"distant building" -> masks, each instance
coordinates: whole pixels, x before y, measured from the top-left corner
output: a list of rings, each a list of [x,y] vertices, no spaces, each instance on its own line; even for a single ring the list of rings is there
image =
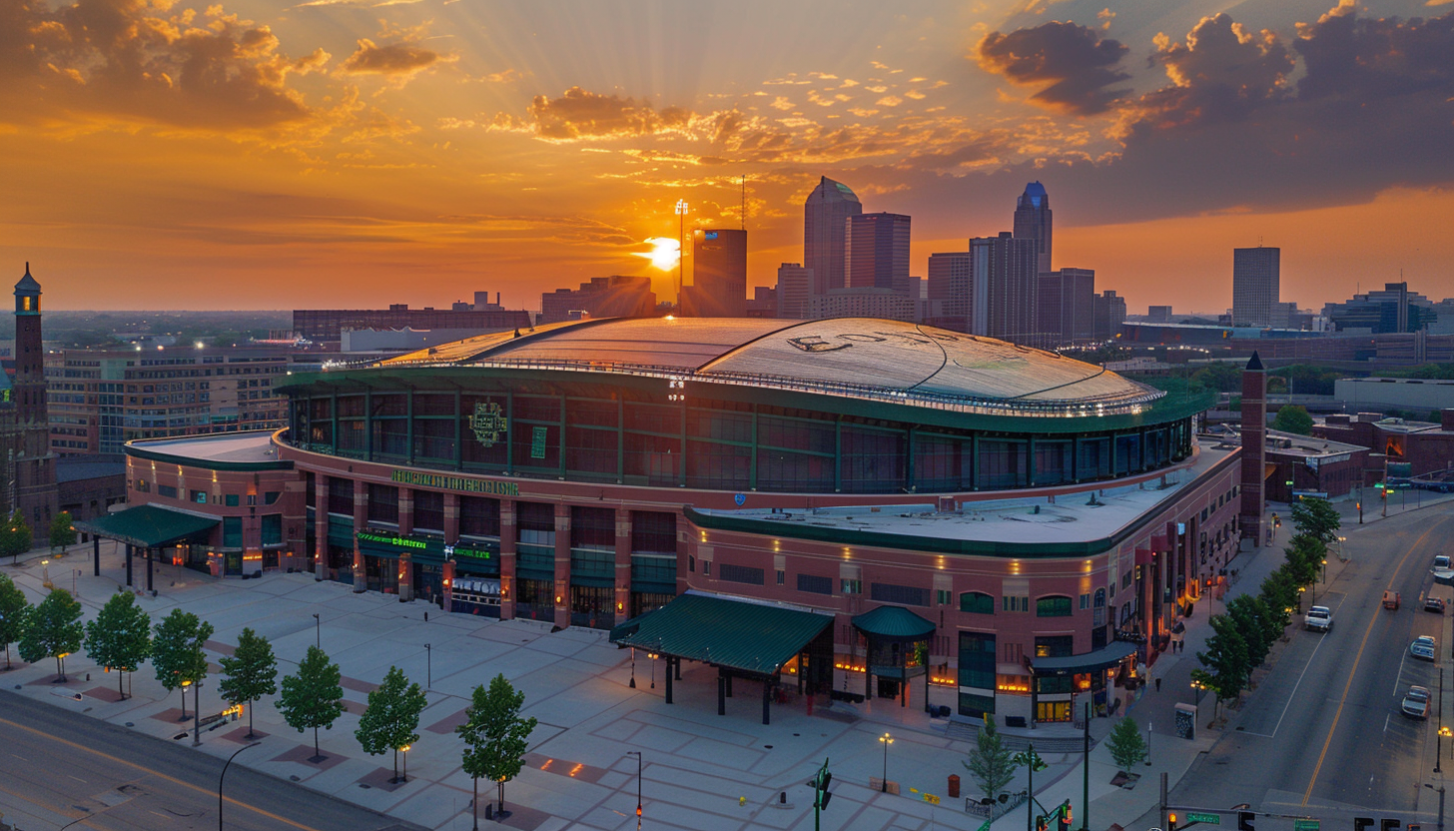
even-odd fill
[[[809,317],[815,319],[845,317],[879,318],[913,322],[916,318],[918,304],[916,300],[903,293],[886,288],[867,287],[863,288],[852,287],[830,290],[826,295],[814,296],[811,300]]]
[[[407,304],[393,304],[386,310],[294,310],[293,315],[293,334],[315,342],[341,341],[341,330],[348,329],[468,329],[483,331],[530,326],[529,314],[523,310],[439,309],[428,307],[421,309],[410,309]]]
[[[983,317],[976,297],[972,333],[1024,344],[1037,343],[1040,339],[1037,321],[1039,306],[1038,293],[1039,289],[1037,239],[1015,238],[1011,232],[1002,232],[996,237],[970,239],[970,248],[976,284],[982,272],[986,289]]]
[[[1048,346],[1086,343],[1094,340],[1094,289],[1095,271],[1090,269],[1064,268],[1039,275],[1039,308],[1038,329],[1046,335]]]
[[[696,229],[693,234],[693,291],[685,294],[681,307],[681,313],[688,316],[705,317],[743,317],[746,313],[747,257],[747,231],[735,229]]]
[[[890,289],[908,296],[911,217],[904,215],[882,212],[851,216],[847,221],[845,240],[845,267],[848,287]]]
[[[975,296],[983,298],[986,289],[983,284],[987,277],[987,271],[979,272],[980,284],[976,287],[972,256],[970,251],[931,253],[928,263],[928,299],[933,309],[932,325],[961,332],[973,332],[973,319],[975,311]]]
[[[395,330],[352,329],[342,332],[339,351],[344,353],[405,352],[444,344],[491,332],[506,331],[515,328],[486,330],[476,329],[455,329],[417,330],[407,328]]]
[[[778,301],[777,297],[778,291],[776,287],[756,286],[753,292],[753,297],[746,301],[746,317],[777,318]]]
[[[154,349],[65,350],[50,357],[46,371],[49,392],[49,445],[59,455],[121,454],[130,440],[281,428],[287,418],[285,401],[274,391],[274,383],[287,372],[298,352],[283,346],[207,347],[186,346]]]
[[[1437,317],[1434,304],[1421,294],[1409,291],[1406,282],[1384,284],[1384,289],[1355,295],[1347,302],[1326,304],[1323,311],[1336,331],[1365,329],[1374,334],[1415,332],[1427,328]]]
[[[1018,239],[1031,239],[1036,241],[1036,274],[1051,272],[1052,268],[1052,241],[1053,217],[1046,190],[1039,181],[1028,183],[1021,196],[1017,200],[1013,223],[1013,236]]]
[[[845,237],[847,219],[862,213],[862,205],[852,190],[844,184],[822,177],[819,184],[804,203],[804,257],[803,266],[813,273],[812,293],[823,294],[834,288],[841,288],[847,285],[845,266]]]
[[[1169,305],[1163,305],[1161,306],[1153,305],[1148,307],[1148,311],[1146,321],[1152,323],[1168,323],[1173,322],[1173,307]]]
[[[809,315],[809,301],[813,291],[814,272],[796,263],[782,263],[777,271],[777,317],[787,319],[806,319]]]
[[[648,317],[656,314],[656,295],[651,289],[650,277],[641,276],[618,276],[592,278],[575,290],[561,288],[542,295],[542,310],[537,322],[543,324],[573,319],[572,312],[584,312],[590,317]]]
[[[1234,327],[1262,327],[1285,326],[1285,319],[1278,322],[1276,307],[1280,300],[1280,248],[1272,247],[1234,248],[1232,318]]]
[[[1112,339],[1120,332],[1127,315],[1126,301],[1113,290],[1107,290],[1094,296],[1094,340],[1104,342]]]

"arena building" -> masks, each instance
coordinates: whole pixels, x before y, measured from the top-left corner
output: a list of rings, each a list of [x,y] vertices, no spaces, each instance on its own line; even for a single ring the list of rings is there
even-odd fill
[[[1106,713],[1168,642],[1172,628],[1236,553],[1240,449],[1197,443],[1195,424],[1209,397],[1159,391],[1089,364],[990,339],[887,320],[666,319],[576,321],[478,337],[373,363],[289,376],[277,386],[290,400],[290,427],[268,440],[270,465],[287,465],[300,490],[303,533],[292,537],[287,487],[280,494],[285,550],[266,561],[456,611],[612,630],[611,640],[661,656],[678,672],[683,658],[717,667],[721,702],[735,677],[761,680],[764,697],[785,678],[817,692],[952,701],[962,716],[994,712],[1011,724],[1070,720],[1083,701]],[[137,441],[131,453],[184,453],[181,440],[160,451]],[[162,464],[148,488],[172,475]]]

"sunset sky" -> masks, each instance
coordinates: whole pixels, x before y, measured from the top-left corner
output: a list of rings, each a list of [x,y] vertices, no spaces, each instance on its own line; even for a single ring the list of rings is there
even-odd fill
[[[822,174],[850,185],[867,209],[913,216],[913,274],[924,275],[927,256],[1009,228],[1015,197],[1031,179],[1045,183],[1055,214],[1055,265],[1096,268],[1097,287],[1127,294],[1133,315],[1152,303],[1209,312],[1228,308],[1233,246],[1281,246],[1283,298],[1312,308],[1400,277],[1436,300],[1454,293],[1454,0],[1096,0],[942,1],[432,0],[221,0],[217,6],[178,0],[0,0],[0,271],[18,280],[28,259],[52,309],[160,309],[445,306],[478,290],[502,291],[507,307],[538,308],[540,292],[610,274],[651,274],[665,297],[675,278],[645,258],[653,239],[678,236],[677,200],[691,204],[686,227],[738,227],[745,175],[751,285],[772,285],[778,263],[802,261],[802,202]]]

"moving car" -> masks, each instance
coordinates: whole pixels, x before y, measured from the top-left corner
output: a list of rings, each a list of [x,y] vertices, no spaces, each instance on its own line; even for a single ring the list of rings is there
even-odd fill
[[[1333,627],[1333,620],[1331,610],[1325,606],[1312,606],[1305,617],[1305,625],[1307,629],[1326,633],[1331,631]]]
[[[1384,590],[1383,594],[1382,603],[1384,608],[1390,610],[1398,610],[1400,603],[1400,594],[1395,591]]]
[[[1424,610],[1443,614],[1446,609],[1446,601],[1442,598],[1430,596],[1425,601],[1423,606]]]
[[[1414,685],[1409,688],[1402,702],[1401,710],[1405,715],[1416,718],[1427,719],[1430,706],[1431,695],[1429,689],[1421,686]]]
[[[1436,643],[1435,638],[1431,636],[1420,636],[1413,641],[1410,647],[1410,656],[1419,659],[1431,661],[1435,661]]]

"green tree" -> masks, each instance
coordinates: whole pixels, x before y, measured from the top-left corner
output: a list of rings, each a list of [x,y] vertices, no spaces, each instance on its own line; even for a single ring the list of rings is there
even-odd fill
[[[1108,738],[1108,748],[1116,765],[1124,771],[1128,771],[1143,760],[1146,754],[1146,743],[1133,717],[1127,715],[1115,724]]]
[[[33,533],[20,512],[17,508],[0,527],[0,556],[13,556],[12,564],[18,563],[18,555],[27,553],[31,548],[33,540]]]
[[[1308,534],[1298,533],[1290,540],[1285,552],[1288,574],[1298,586],[1304,586],[1316,581],[1323,560],[1327,552],[1327,547],[1321,540]]]
[[[54,589],[29,614],[29,625],[19,644],[19,652],[23,660],[32,663],[47,657],[54,657],[57,662],[58,682],[65,682],[64,658],[80,649],[83,641],[84,629],[80,619],[82,615],[82,605],[63,589]]]
[[[1330,544],[1337,540],[1342,521],[1337,511],[1327,500],[1316,498],[1305,498],[1291,504],[1291,520],[1299,533],[1309,535],[1325,544]]]
[[[393,750],[394,781],[399,781],[398,752],[407,749],[420,738],[416,732],[421,714],[427,703],[424,692],[417,683],[410,683],[402,671],[392,666],[380,686],[368,694],[368,706],[355,733],[362,748],[372,756]]]
[[[66,548],[76,543],[77,537],[71,514],[63,511],[58,514],[52,519],[49,529],[49,544],[52,551],[60,547],[63,554]]]
[[[516,691],[504,675],[496,675],[487,690],[482,684],[474,688],[471,705],[466,711],[466,722],[455,729],[466,744],[462,759],[463,771],[474,780],[476,803],[478,799],[478,779],[484,777],[496,782],[499,811],[504,809],[504,784],[519,774],[523,767],[523,757],[528,746],[528,737],[537,725],[536,718],[521,718],[519,714],[524,700],[524,693]]]
[[[182,720],[186,718],[186,698],[184,688],[201,681],[206,677],[207,664],[203,647],[214,631],[210,623],[203,622],[195,615],[175,608],[156,625],[152,651],[152,661],[157,679],[167,691],[182,689]]]
[[[105,668],[118,670],[118,688],[123,700],[127,697],[123,680],[126,673],[134,673],[142,662],[150,656],[152,645],[149,615],[137,605],[135,595],[128,591],[120,591],[112,596],[102,608],[96,619],[86,625],[86,650],[91,659]]]
[[[995,727],[993,715],[985,714],[983,727],[978,733],[976,749],[970,753],[968,761],[962,762],[981,789],[986,800],[993,799],[1012,781],[1017,765],[1013,760],[1013,754],[1005,746]]]
[[[28,630],[30,618],[33,611],[25,596],[8,575],[0,574],[0,642],[3,642],[6,650],[6,670],[11,670],[10,644],[21,641]]]
[[[1209,365],[1193,373],[1190,379],[1193,385],[1221,392],[1234,392],[1241,389],[1242,379],[1242,368],[1236,364],[1224,362],[1218,362]]]
[[[1248,662],[1249,668],[1262,665],[1273,641],[1267,637],[1266,630],[1258,616],[1257,599],[1249,595],[1241,595],[1227,602],[1227,615],[1233,622],[1237,631],[1243,638],[1247,646]]]
[[[1296,605],[1298,584],[1292,576],[1286,564],[1271,573],[1263,582],[1260,593],[1280,633],[1290,622],[1291,609]]]
[[[1209,622],[1215,633],[1208,639],[1206,650],[1197,654],[1199,660],[1210,676],[1208,686],[1217,696],[1218,702],[1235,699],[1245,685],[1250,670],[1247,643],[1238,631],[1234,621],[1224,615],[1213,615]]]
[[[250,628],[243,628],[232,657],[222,657],[219,662],[224,675],[219,685],[219,694],[232,705],[245,705],[248,712],[249,719],[247,739],[254,739],[253,712],[255,702],[263,697],[276,694],[276,660],[269,641],[253,632]]]
[[[276,705],[288,725],[301,732],[311,728],[314,732],[316,755],[309,760],[316,763],[325,759],[319,748],[318,729],[329,729],[344,711],[341,672],[337,665],[330,662],[325,652],[315,646],[309,648],[296,673],[283,678],[281,695]]]
[[[1211,689],[1215,689],[1215,679],[1212,674],[1201,668],[1196,668],[1191,671],[1190,675],[1193,685],[1205,690]],[[1214,719],[1220,703],[1221,698],[1214,698]]]
[[[1271,429],[1303,435],[1311,435],[1314,423],[1306,408],[1300,405],[1289,405],[1279,408]]]

